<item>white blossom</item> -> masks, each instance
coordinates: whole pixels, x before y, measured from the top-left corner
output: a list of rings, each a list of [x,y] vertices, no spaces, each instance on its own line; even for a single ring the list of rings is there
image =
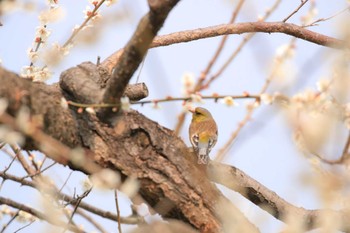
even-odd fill
[[[152,103],[152,108],[155,109],[161,109],[161,105],[158,103],[160,102],[154,101]]]
[[[262,102],[263,103],[267,105],[268,105],[272,104],[273,100],[273,96],[269,94],[265,93],[264,93],[260,95],[260,99]]]
[[[276,57],[277,59],[286,58],[293,58],[295,54],[295,50],[293,45],[289,44],[282,44],[284,45],[279,46],[276,51]]]
[[[94,187],[102,189],[106,189],[117,188],[120,183],[121,179],[119,174],[114,171],[110,169],[102,169],[102,170],[90,176],[90,180]]]
[[[8,106],[8,102],[7,99],[3,98],[0,98],[0,115],[2,115],[6,110]]]
[[[118,2],[118,0],[106,0],[105,3],[107,7],[108,7]]]
[[[193,92],[194,88],[195,81],[194,80],[194,75],[192,73],[188,73],[188,72],[184,74],[183,75],[181,79],[182,87],[182,91],[185,96],[187,96],[191,93]]]
[[[127,196],[130,198],[134,197],[137,193],[139,189],[140,185],[138,180],[134,178],[130,177],[128,177],[124,182],[121,187],[120,190],[122,192]]]
[[[192,102],[197,103],[204,103],[204,102],[201,95],[198,93],[194,94],[191,94],[190,97]]]
[[[227,96],[223,98],[221,102],[227,106],[229,107],[238,106],[238,102],[237,104],[232,97],[233,96]]]
[[[38,39],[39,37],[41,41],[44,42],[46,41],[49,36],[50,36],[51,32],[52,31],[48,30],[46,26],[38,26],[36,29],[36,35],[35,35]]]
[[[126,96],[125,97],[121,97],[120,102],[121,100],[121,107],[123,111],[130,111],[130,106],[131,106],[129,98]]]
[[[30,62],[35,63],[38,59],[39,57],[38,52],[34,51],[32,50],[34,49],[29,48],[27,52],[27,54],[29,58]]]
[[[319,92],[324,92],[329,88],[330,84],[330,80],[326,79],[321,79],[323,80],[320,80],[316,83],[317,89]]]
[[[182,107],[183,112],[187,112],[193,109],[194,107],[193,108],[193,103],[191,102],[185,102]]]
[[[59,7],[56,5],[49,8],[50,9],[41,12],[38,18],[39,18],[39,21],[44,25],[50,23],[56,22],[64,18],[64,12],[61,7]]]
[[[60,104],[63,109],[68,109],[68,104],[67,100],[63,97],[62,96],[60,103]]]
[[[45,67],[43,68],[38,70],[34,73],[33,80],[35,82],[44,82],[49,79],[52,75],[52,74],[47,67]]]
[[[88,107],[84,110],[87,112],[93,115],[96,115],[96,113],[94,109],[95,108],[89,107]]]

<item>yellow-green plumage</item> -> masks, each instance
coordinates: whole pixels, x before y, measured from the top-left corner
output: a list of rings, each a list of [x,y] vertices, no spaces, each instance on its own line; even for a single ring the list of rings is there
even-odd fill
[[[194,150],[198,156],[198,163],[204,163],[204,164],[208,163],[209,155],[211,149],[215,146],[217,139],[218,132],[216,123],[211,114],[208,110],[200,107],[197,107],[192,113],[192,120],[189,129],[189,133],[190,141],[192,145]]]

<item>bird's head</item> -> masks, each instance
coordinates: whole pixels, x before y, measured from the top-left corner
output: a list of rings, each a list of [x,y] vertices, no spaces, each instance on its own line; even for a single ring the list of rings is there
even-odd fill
[[[197,108],[191,109],[188,111],[192,112],[192,121],[199,122],[207,120],[212,118],[212,116],[211,114],[207,109],[199,107],[195,107]]]

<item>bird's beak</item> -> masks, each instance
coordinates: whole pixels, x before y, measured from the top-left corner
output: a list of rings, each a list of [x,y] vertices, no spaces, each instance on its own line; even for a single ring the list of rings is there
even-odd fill
[[[195,109],[196,108],[192,107],[188,109],[191,113],[194,113],[195,111]]]

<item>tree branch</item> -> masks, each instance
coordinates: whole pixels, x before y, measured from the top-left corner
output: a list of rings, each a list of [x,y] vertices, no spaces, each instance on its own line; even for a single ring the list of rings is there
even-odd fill
[[[112,76],[108,82],[103,98],[103,103],[119,103],[122,95],[129,81],[143,59],[149,47],[157,33],[162,26],[171,9],[177,4],[179,0],[170,0],[166,1],[154,0],[149,0],[150,11],[141,19],[137,28],[132,37],[124,48],[122,53],[119,58],[118,63],[114,66],[114,70]],[[110,116],[111,117],[116,114],[109,108],[101,110],[99,115],[101,119],[103,119],[108,122],[111,122]]]
[[[226,24],[197,29],[184,31],[156,37],[151,46],[152,47],[166,46],[179,43],[195,41],[196,40],[231,34],[239,34],[256,32],[273,33],[281,33],[296,37],[316,44],[332,48],[340,49],[347,47],[345,41],[340,40],[315,32],[309,30],[297,25],[289,23],[275,22],[250,22],[246,23]]]
[[[73,232],[79,232],[79,233],[83,232],[83,231],[70,224],[65,223],[62,221],[61,220],[48,217],[43,213],[25,205],[14,201],[10,199],[4,198],[0,196],[0,204],[3,205],[7,205],[12,207],[26,212],[40,219],[44,220],[53,225],[59,226],[64,228],[65,227]]]
[[[117,221],[119,218],[122,224],[137,224],[144,221],[139,217],[135,216],[125,217],[119,216],[111,212],[100,209],[87,203],[83,201],[79,203],[79,208],[83,209],[89,212],[102,217],[113,221]],[[1,177],[5,180],[11,180],[13,181],[29,187],[36,188],[37,186],[35,182],[24,179],[4,172],[0,172],[0,177]],[[55,192],[56,197],[61,200],[73,205],[77,205],[77,199],[70,196],[61,192]]]
[[[205,39],[218,36],[238,34],[258,32],[271,33],[281,33],[296,37],[316,44],[332,48],[339,49],[349,47],[344,41],[334,38],[315,32],[308,30],[304,27],[289,23],[277,22],[249,22],[245,23],[225,24],[203,28],[172,33],[167,35],[156,36],[149,48],[153,48],[181,43],[190,42],[201,39]],[[120,55],[122,51],[120,50],[111,55],[102,62],[101,65],[111,72],[116,63],[119,63]]]
[[[340,224],[340,230],[347,232],[350,232],[350,224],[348,220],[350,215],[349,211],[343,210],[336,211],[334,210],[308,210],[301,207],[296,207],[280,197],[274,192],[270,190],[246,174],[238,168],[213,161],[211,161],[208,167],[208,175],[210,180],[223,185],[239,193],[250,201],[276,218],[285,222],[288,216],[296,216],[301,220],[305,230],[311,230],[323,226],[324,222],[321,220],[327,215],[337,220]]]

